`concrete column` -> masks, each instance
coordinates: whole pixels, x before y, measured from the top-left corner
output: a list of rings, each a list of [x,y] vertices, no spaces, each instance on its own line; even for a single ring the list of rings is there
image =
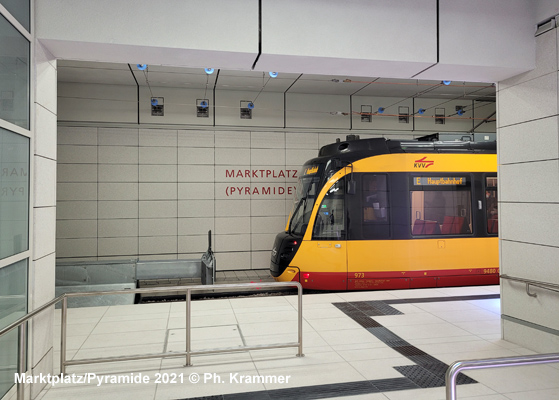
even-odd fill
[[[536,69],[498,83],[497,100],[498,106],[499,202],[501,273],[528,279],[559,284],[559,234],[559,144],[558,73],[558,30],[554,29],[537,37]],[[527,295],[525,284],[504,280],[501,287],[502,297],[503,338],[539,352],[558,352],[559,346],[559,293],[532,287],[531,291],[538,294],[536,298]]]
[[[57,89],[56,60],[40,43],[35,42],[34,83],[34,103],[31,110],[35,117],[33,127],[34,137],[32,149],[33,167],[32,184],[34,188],[33,211],[33,253],[30,265],[29,291],[31,298],[31,311],[51,300],[55,294],[55,263],[56,185]],[[43,374],[52,374],[53,362],[53,328],[54,308],[35,317],[31,326],[29,347],[31,355],[30,366],[34,375]],[[46,384],[31,384],[31,399],[35,398]]]

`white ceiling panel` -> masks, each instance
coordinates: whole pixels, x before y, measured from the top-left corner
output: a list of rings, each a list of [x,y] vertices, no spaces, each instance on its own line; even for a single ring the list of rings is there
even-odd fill
[[[350,96],[387,97],[404,99],[411,98],[462,99],[474,100],[481,99],[495,99],[495,88],[492,84],[471,82],[452,82],[447,86],[438,81],[431,80],[393,79],[374,77],[285,73],[280,72],[276,78],[271,78],[267,72],[256,71],[222,70],[216,69],[213,74],[207,75],[203,68],[186,68],[151,65],[144,71],[139,70],[135,64],[99,63],[61,60],[58,64],[58,81],[63,82],[116,85],[135,85],[157,87],[211,90],[233,90],[243,92],[257,92],[332,95]]]
[[[262,77],[261,72],[259,77],[245,77],[225,75],[220,74],[217,83],[216,89],[247,91],[259,91],[261,90],[267,92],[285,92],[293,83],[296,79],[271,78],[267,76]]]
[[[208,75],[202,72],[202,74],[190,73],[165,72],[155,71],[141,71],[135,70],[134,74],[140,86],[148,86],[148,81],[150,86],[185,88],[205,88],[207,84],[209,88],[213,88],[214,83],[216,78],[216,74]]]
[[[57,71],[58,81],[62,82],[81,83],[117,85],[137,85],[132,74],[128,68],[124,69],[111,69],[95,67],[78,67],[58,66]],[[87,63],[88,65],[92,63]]]

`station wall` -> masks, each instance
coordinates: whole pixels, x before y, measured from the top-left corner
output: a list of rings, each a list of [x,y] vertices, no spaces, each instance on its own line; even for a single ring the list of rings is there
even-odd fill
[[[397,120],[398,105],[386,111],[387,116],[374,115],[371,123],[364,122],[352,115],[350,106],[359,113],[362,104],[371,104],[377,108],[382,104],[393,104],[402,99],[331,95],[260,93],[251,119],[239,119],[239,100],[254,98],[256,92],[218,91],[208,118],[196,118],[195,99],[201,95],[190,89],[152,88],[153,93],[165,97],[165,111],[162,117],[152,116],[149,101],[151,94],[147,88],[140,88],[140,104],[135,86],[62,83],[58,86],[57,254],[57,260],[146,259],[197,258],[207,249],[207,231],[212,229],[219,269],[263,269],[269,267],[269,256],[275,235],[284,229],[291,207],[299,169],[304,162],[317,156],[320,147],[352,133],[363,137],[384,137],[396,139],[408,139],[439,131],[432,117],[418,123],[411,117],[407,125]],[[444,126],[445,132],[467,132],[476,121],[465,118],[448,120]],[[426,99],[413,103],[409,100],[401,102],[411,108],[428,107],[447,100]],[[480,132],[491,132],[492,123],[480,125]],[[444,105],[450,111],[454,106],[455,100]],[[494,109],[495,103],[484,104],[485,109]]]
[[[497,92],[499,109],[498,145],[500,198],[499,199],[500,225],[501,273],[520,278],[555,284],[559,284],[559,271],[556,261],[559,257],[559,239],[556,232],[559,224],[559,122],[558,81],[559,77],[558,30],[554,29],[536,37],[537,69],[499,83]],[[559,306],[556,293],[531,286],[530,291],[538,297],[527,296],[525,284],[502,279],[502,298],[501,303],[503,338],[542,353],[559,351],[559,321],[549,316],[559,315]]]

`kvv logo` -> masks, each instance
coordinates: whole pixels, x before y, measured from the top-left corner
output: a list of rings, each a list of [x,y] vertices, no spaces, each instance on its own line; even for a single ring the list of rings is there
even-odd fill
[[[428,158],[426,157],[421,158],[423,159],[415,160],[414,163],[414,168],[427,168],[435,163],[434,162],[434,161],[425,160]]]

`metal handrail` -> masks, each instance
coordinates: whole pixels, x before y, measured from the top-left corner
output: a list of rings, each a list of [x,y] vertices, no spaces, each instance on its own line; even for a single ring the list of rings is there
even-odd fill
[[[61,301],[62,305],[61,312],[61,336],[60,373],[65,374],[66,366],[147,359],[186,356],[186,366],[191,366],[191,355],[226,353],[266,349],[297,347],[299,352],[295,355],[303,358],[302,335],[303,328],[302,309],[302,298],[303,288],[299,282],[261,282],[247,284],[216,284],[212,285],[176,286],[161,288],[128,289],[115,291],[108,291],[73,293],[65,293],[55,298],[0,330],[1,336],[18,327],[19,335],[18,374],[24,373],[27,359],[27,348],[24,344],[26,339],[26,322],[33,317],[50,307]],[[128,356],[85,359],[66,361],[66,353],[67,311],[69,297],[81,297],[105,295],[140,293],[165,293],[171,291],[185,292],[186,301],[186,352],[174,352]],[[298,341],[294,342],[268,345],[262,345],[228,348],[223,348],[195,351],[191,351],[191,292],[212,289],[256,289],[279,286],[290,287],[297,287],[298,293]],[[24,400],[24,380],[18,380],[17,387],[17,400]]]
[[[456,361],[449,367],[445,374],[446,390],[446,400],[456,400],[456,379],[461,370],[480,369],[515,366],[542,364],[559,362],[559,353],[551,353],[549,354],[534,355],[524,356],[508,357],[489,359],[468,360]]]
[[[559,285],[551,283],[532,280],[517,277],[513,277],[505,274],[501,274],[500,278],[514,281],[521,282],[526,284],[526,292],[529,296],[533,297],[537,297],[537,293],[530,293],[530,285],[542,288],[550,291],[559,292]]]

